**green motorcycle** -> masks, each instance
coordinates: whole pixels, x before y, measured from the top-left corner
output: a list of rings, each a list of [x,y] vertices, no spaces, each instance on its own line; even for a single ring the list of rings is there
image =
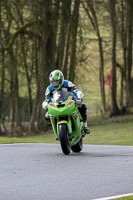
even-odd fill
[[[55,91],[54,95],[53,93],[52,103],[51,101],[48,105],[48,111],[50,115],[50,118],[52,126],[54,133],[59,141],[60,141],[61,147],[64,154],[67,155],[71,152],[71,149],[74,152],[79,152],[82,150],[83,144],[84,131],[83,126],[83,121],[80,113],[76,104],[76,102],[72,93],[67,91],[59,90],[61,91]]]

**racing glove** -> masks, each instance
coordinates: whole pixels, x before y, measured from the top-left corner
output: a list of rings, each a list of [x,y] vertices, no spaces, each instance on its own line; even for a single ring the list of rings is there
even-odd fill
[[[46,111],[48,110],[48,104],[47,100],[44,100],[42,104],[42,108]]]
[[[75,102],[77,105],[77,106],[81,106],[82,100],[79,98],[77,98]]]

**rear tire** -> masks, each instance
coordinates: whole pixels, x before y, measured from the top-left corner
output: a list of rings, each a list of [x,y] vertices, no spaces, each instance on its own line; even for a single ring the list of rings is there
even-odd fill
[[[71,147],[72,151],[77,153],[81,151],[83,147],[83,139],[81,138],[79,142],[75,145]]]
[[[60,142],[62,150],[62,152],[66,155],[68,155],[70,153],[71,149],[71,147],[68,135],[67,125],[65,124],[60,124],[59,127],[59,132]]]

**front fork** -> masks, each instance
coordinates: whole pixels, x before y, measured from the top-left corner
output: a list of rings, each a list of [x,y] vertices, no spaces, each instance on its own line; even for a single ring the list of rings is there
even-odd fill
[[[64,124],[68,125],[67,126],[69,139],[71,141],[73,137],[72,134],[72,125],[71,118],[72,117],[68,116],[68,121],[66,120],[61,120],[60,122],[58,117],[56,118],[57,120],[57,134],[59,138],[59,125]]]

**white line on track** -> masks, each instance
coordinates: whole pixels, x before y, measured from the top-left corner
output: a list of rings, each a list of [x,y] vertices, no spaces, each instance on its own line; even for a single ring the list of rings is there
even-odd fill
[[[125,194],[121,195],[113,196],[103,198],[93,199],[94,200],[109,200],[116,199],[124,197],[133,196],[133,193],[128,193],[130,194]]]

